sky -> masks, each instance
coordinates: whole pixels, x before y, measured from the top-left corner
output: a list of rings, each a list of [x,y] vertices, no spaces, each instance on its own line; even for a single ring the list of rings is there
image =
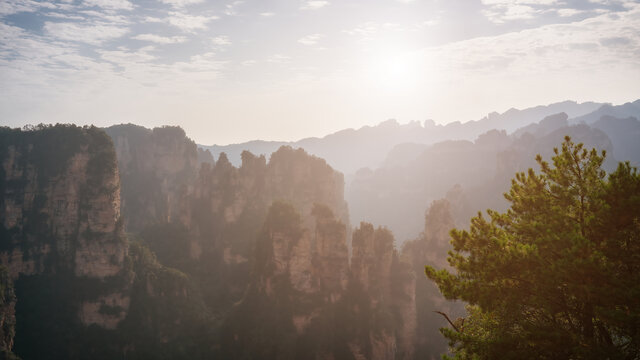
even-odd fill
[[[567,100],[619,103],[640,99],[640,1],[616,0],[224,0],[66,0],[60,1],[0,0],[0,125],[16,127],[41,123],[70,123],[103,126],[130,122],[145,126],[180,125],[198,144],[226,144],[254,140],[294,140],[379,123],[392,117],[402,123],[432,119],[439,123],[476,120],[495,110],[499,112]]]

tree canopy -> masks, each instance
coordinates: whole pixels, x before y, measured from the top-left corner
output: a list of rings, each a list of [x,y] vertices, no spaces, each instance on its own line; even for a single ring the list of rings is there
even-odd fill
[[[506,214],[488,210],[488,219],[480,213],[472,219],[469,230],[451,230],[453,250],[449,252],[448,262],[455,268],[454,272],[425,267],[426,275],[437,284],[446,298],[467,301],[468,316],[453,322],[454,328],[440,329],[449,340],[455,359],[640,359],[640,175],[628,163],[620,163],[616,171],[608,175],[600,168],[606,154],[574,143],[567,136],[560,149],[555,147],[551,165],[537,155],[540,172],[517,173],[510,190],[505,196],[511,205]]]

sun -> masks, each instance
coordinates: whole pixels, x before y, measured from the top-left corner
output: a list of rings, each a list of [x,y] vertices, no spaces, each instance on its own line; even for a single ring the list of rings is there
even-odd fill
[[[421,71],[418,67],[414,58],[408,53],[392,54],[382,52],[371,56],[367,60],[366,75],[369,81],[378,89],[392,91],[408,91],[412,90],[418,81],[418,78]]]

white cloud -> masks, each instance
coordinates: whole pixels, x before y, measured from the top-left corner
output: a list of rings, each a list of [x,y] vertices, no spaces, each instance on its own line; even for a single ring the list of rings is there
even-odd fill
[[[165,37],[153,34],[139,34],[131,38],[138,40],[152,42],[160,44],[166,44],[181,43],[186,41],[187,39],[186,37],[182,36]]]
[[[305,1],[303,5],[301,7],[302,10],[316,10],[324,7],[328,5],[329,5],[329,1],[321,0],[311,0],[309,1]]]
[[[97,21],[95,19],[100,19],[98,20],[104,23],[108,23],[111,25],[117,24],[124,25],[132,23],[129,18],[125,16],[121,15],[114,14],[113,12],[109,11],[82,10],[77,13],[79,13],[95,18],[93,21]]]
[[[271,17],[275,15],[275,13],[271,12],[264,12],[260,13],[260,16],[267,17]]]
[[[621,5],[627,8],[632,8],[638,5],[637,1],[631,0],[589,0],[589,2],[602,5]]]
[[[567,8],[563,8],[557,10],[558,15],[562,17],[569,17],[580,14],[584,13],[584,11],[582,10]]]
[[[279,54],[275,54],[273,55],[272,55],[267,58],[267,62],[278,64],[281,64],[288,63],[291,61],[291,57],[286,55]]]
[[[208,28],[207,23],[220,17],[216,16],[209,16],[191,15],[179,12],[169,12],[169,16],[161,21],[166,22],[173,26],[177,27],[186,32],[194,32],[197,30],[205,30]]]
[[[238,1],[234,1],[231,3],[226,5],[224,13],[229,16],[234,16],[238,15],[238,11],[237,8],[245,2],[241,0],[236,0]]]
[[[156,49],[152,46],[148,46],[142,48],[135,51],[131,51],[123,47],[121,47],[116,50],[98,50],[98,52],[101,56],[101,59],[117,64],[117,65],[125,67],[131,64],[138,63],[147,63],[156,59],[157,58],[153,55],[149,53]]]
[[[492,23],[500,24],[508,21],[532,19],[551,10],[561,3],[557,0],[482,0],[482,4],[488,8],[482,10],[483,15],[489,19]]]
[[[635,11],[619,13],[619,20],[611,21],[608,13],[573,23],[546,25],[538,28],[509,33],[499,36],[477,38],[450,44],[429,50],[431,54],[437,57],[438,63],[448,68],[460,70],[461,74],[470,69],[475,72],[483,70],[489,72],[498,71],[528,74],[541,72],[582,69],[587,73],[586,69],[601,68],[605,64],[624,63],[628,64],[635,63],[640,68],[640,24],[637,20],[640,16],[640,7]]]
[[[143,21],[145,22],[156,23],[161,23],[165,22],[165,20],[161,18],[146,16]]]
[[[362,24],[361,24],[354,28],[349,30],[344,30],[344,32],[350,35],[359,35],[364,37],[368,37],[378,32],[380,28],[380,25],[376,23],[372,22],[367,22]]]
[[[211,39],[211,41],[214,45],[221,46],[226,46],[231,45],[232,42],[231,41],[228,36],[223,36],[217,36]]]
[[[105,9],[116,10],[133,10],[133,4],[127,0],[84,0],[84,4],[88,6],[95,6],[100,7]]]
[[[531,5],[552,5],[560,3],[558,0],[482,0],[482,3],[485,5],[511,6],[512,5],[524,5],[522,4]]]
[[[37,11],[42,8],[54,9],[58,7],[54,4],[47,2],[39,2],[31,0],[2,0],[0,3],[0,16],[4,16],[24,12],[33,12]]]
[[[324,35],[320,34],[312,34],[303,37],[298,40],[298,43],[300,43],[304,45],[309,46],[317,44],[318,41],[324,37]]]
[[[391,23],[389,22],[385,23],[367,22],[360,24],[354,28],[347,30],[343,30],[344,33],[355,36],[362,41],[369,41],[377,39],[396,35],[423,29],[428,26],[432,26],[438,23],[436,19],[432,21],[414,24],[408,27],[397,23]]]
[[[54,12],[49,12],[45,14],[48,17],[60,19],[75,20],[82,20],[86,19],[83,16],[66,14],[62,13]]]
[[[158,0],[163,3],[170,5],[176,8],[182,8],[189,5],[201,3],[205,0]]]
[[[125,27],[106,25],[92,25],[80,23],[50,22],[45,22],[44,29],[47,34],[60,40],[82,42],[94,45],[99,45],[103,42],[119,38],[129,32],[129,29]]]

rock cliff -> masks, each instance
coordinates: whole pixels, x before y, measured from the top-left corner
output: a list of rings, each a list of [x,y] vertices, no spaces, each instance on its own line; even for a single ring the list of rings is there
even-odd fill
[[[0,356],[4,359],[12,359],[13,354],[12,351],[15,333],[15,294],[12,281],[6,268],[0,266]]]
[[[106,133],[111,137],[115,147],[122,186],[122,213],[127,231],[134,232],[140,231],[149,224],[176,221],[188,222],[191,210],[184,200],[192,190],[193,181],[197,175],[199,159],[207,158],[198,152],[196,144],[187,137],[181,128],[168,126],[150,129],[130,124],[113,126],[105,129]]]
[[[147,160],[138,155],[138,161],[145,161],[153,181],[175,184],[154,192],[129,191],[127,187],[138,182],[141,172],[121,172],[123,192],[122,211],[126,224],[136,223],[136,215],[127,220],[126,205],[137,200],[127,198],[135,195],[140,203],[153,204],[157,196],[164,199],[159,208],[167,209],[170,203],[180,209],[180,216],[156,218],[145,225],[140,233],[142,239],[157,255],[161,263],[173,266],[183,271],[198,284],[206,304],[213,312],[226,314],[220,342],[222,356],[268,356],[261,352],[271,347],[286,351],[315,353],[318,358],[413,358],[416,333],[415,275],[408,259],[399,255],[395,249],[393,234],[365,223],[353,235],[353,255],[350,266],[348,245],[350,234],[348,210],[344,198],[344,178],[321,159],[308,155],[304,150],[283,146],[268,159],[243,151],[241,167],[235,168],[223,152],[215,162],[203,162],[194,170],[197,156],[190,151],[190,141],[173,129],[175,143],[184,145],[174,147],[184,160],[179,186],[175,186],[176,167],[158,163],[171,157],[158,158],[154,153],[153,140],[138,144],[135,154],[147,154]],[[123,139],[132,138],[126,132],[139,128],[108,128],[116,144],[121,166],[126,166],[134,151]],[[271,343],[274,336],[305,344],[297,346],[293,343]],[[150,138],[158,129],[146,131],[143,135]],[[256,337],[267,342],[259,345],[253,342]],[[177,189],[179,196],[170,194]]]
[[[167,127],[150,130],[132,125],[115,126],[105,130],[58,125],[25,131],[2,129],[0,154],[1,230],[0,256],[9,284],[15,287],[15,302],[8,293],[0,307],[3,346],[24,358],[118,358],[227,358],[410,359],[417,356],[420,314],[418,280],[426,280],[415,269],[419,261],[414,253],[397,252],[391,232],[364,222],[351,234],[343,177],[324,161],[299,149],[283,146],[268,159],[244,151],[240,168],[232,165],[223,153],[215,162],[205,153],[199,152],[180,128]],[[442,239],[429,242],[426,247],[440,246]]]
[[[120,183],[115,149],[109,136],[99,128],[57,125],[36,127],[24,130],[0,128],[0,241],[0,351],[9,358],[11,347],[23,359],[63,359],[139,357],[144,358],[168,358],[185,357],[181,349],[199,338],[198,331],[212,326],[212,321],[199,293],[186,274],[158,263],[154,255],[135,239],[131,244],[124,233],[124,223],[121,218]],[[165,152],[157,150],[159,173],[170,173],[182,163],[173,151],[180,146],[172,144]],[[166,177],[148,184],[168,194],[157,203],[171,205],[176,192]],[[160,207],[157,213],[172,207]]]
[[[120,221],[119,180],[115,154],[109,138],[99,129],[92,127],[83,128],[58,125],[26,131],[2,129],[2,140],[0,178],[0,217],[2,221],[2,245],[0,251],[0,260],[7,268],[12,279],[17,282],[26,276],[46,276],[50,274],[68,274],[68,280],[100,283],[124,275],[123,271],[127,254],[127,246]],[[85,325],[94,324],[107,328],[114,328],[125,316],[128,303],[126,287],[119,289],[104,289],[90,296],[80,296],[78,300],[78,316]],[[107,314],[99,310],[104,304],[121,307],[121,312]]]
[[[447,257],[447,252],[451,249],[449,231],[455,227],[450,201],[442,199],[433,202],[425,213],[424,222],[424,230],[417,239],[405,242],[402,249],[402,257],[406,259],[415,278],[413,290],[413,296],[415,300],[415,316],[410,317],[416,321],[414,343],[415,350],[415,358],[434,359],[440,358],[442,351],[447,348],[446,342],[437,329],[446,326],[446,320],[434,311],[443,312],[454,318],[463,314],[464,310],[461,304],[448,301],[443,297],[435,285],[424,276],[424,265],[438,266],[440,268],[449,268]],[[456,195],[451,194],[451,198],[455,199]]]

